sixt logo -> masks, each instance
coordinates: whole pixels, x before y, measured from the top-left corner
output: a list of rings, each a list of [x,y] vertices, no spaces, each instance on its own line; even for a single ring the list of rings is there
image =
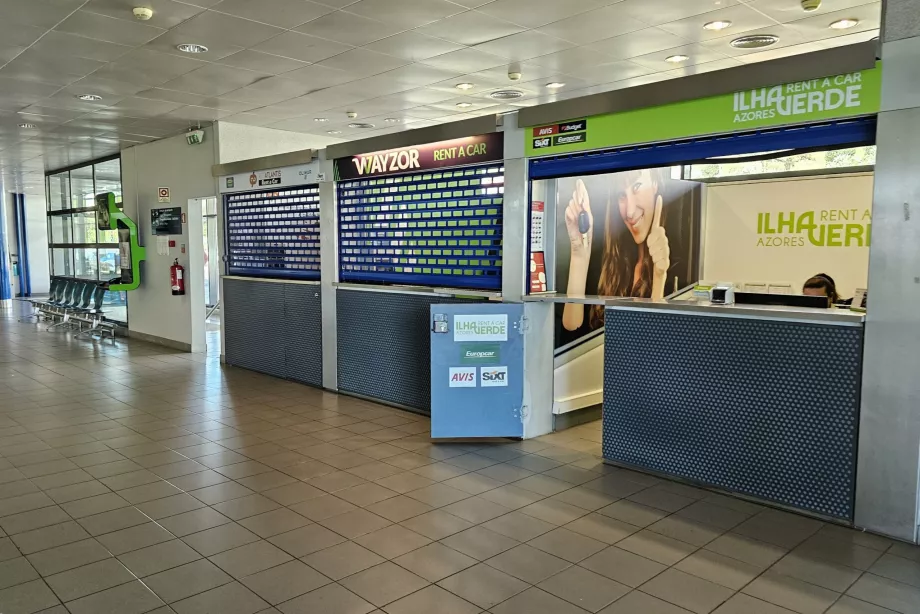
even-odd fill
[[[504,387],[508,386],[507,375],[508,377],[508,368],[505,366],[498,366],[500,367],[482,368],[480,373],[481,383],[482,387]]]
[[[551,146],[551,138],[546,137],[544,138],[537,138],[533,140],[533,148],[543,148]]]

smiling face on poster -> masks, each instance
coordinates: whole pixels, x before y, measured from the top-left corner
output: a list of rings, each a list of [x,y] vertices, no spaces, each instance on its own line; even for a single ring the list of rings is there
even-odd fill
[[[700,183],[670,179],[670,168],[636,170],[600,175],[557,179],[556,244],[557,287],[570,295],[597,295],[615,297],[660,298],[696,280],[698,265],[698,246],[701,187]],[[604,307],[571,303],[557,308],[558,321],[556,346],[564,345],[603,326]]]

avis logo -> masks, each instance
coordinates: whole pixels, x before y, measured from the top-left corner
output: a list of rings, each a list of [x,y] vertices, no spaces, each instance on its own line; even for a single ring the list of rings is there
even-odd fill
[[[477,371],[476,367],[451,367],[449,370],[449,387],[453,388],[464,387],[476,387],[477,385],[476,379]]]
[[[480,374],[481,383],[482,387],[504,387],[508,386],[508,370],[507,366],[499,366],[497,367],[482,368]]]

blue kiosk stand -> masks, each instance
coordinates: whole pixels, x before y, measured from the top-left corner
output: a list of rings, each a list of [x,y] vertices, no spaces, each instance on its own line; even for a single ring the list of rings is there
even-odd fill
[[[430,306],[431,329],[431,438],[445,438],[524,437],[524,423],[527,411],[524,404],[524,305],[510,303],[472,304],[440,304]]]

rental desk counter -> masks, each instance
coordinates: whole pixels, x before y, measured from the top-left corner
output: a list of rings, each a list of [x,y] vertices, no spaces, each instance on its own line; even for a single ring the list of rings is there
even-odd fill
[[[722,306],[698,303],[622,299],[605,302],[603,454],[606,461],[760,499],[806,513],[852,522],[854,510],[864,315],[845,310],[760,306]]]

